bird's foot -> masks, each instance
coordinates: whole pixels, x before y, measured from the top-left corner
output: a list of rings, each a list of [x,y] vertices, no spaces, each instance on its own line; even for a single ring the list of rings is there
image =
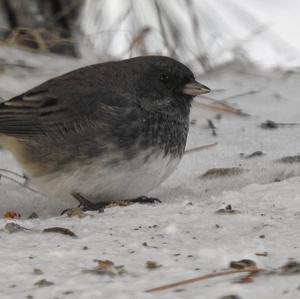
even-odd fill
[[[152,204],[161,203],[161,200],[157,199],[159,198],[154,198],[145,196],[141,196],[139,197],[134,199],[128,200],[126,201],[128,201],[133,204],[133,203],[146,204]]]
[[[79,202],[79,207],[84,211],[96,211],[103,212],[105,208],[107,208],[119,206],[128,206],[136,203],[143,204],[150,204],[161,203],[160,199],[143,196],[134,199],[122,200],[108,201],[104,202],[94,203],[91,202],[79,193],[72,193],[73,197]]]

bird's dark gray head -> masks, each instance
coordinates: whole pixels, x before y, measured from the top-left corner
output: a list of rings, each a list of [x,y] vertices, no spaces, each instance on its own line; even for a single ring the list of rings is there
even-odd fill
[[[162,56],[145,56],[128,59],[121,62],[126,70],[126,76],[124,76],[127,86],[130,86],[130,93],[135,94],[135,98],[139,103],[141,107],[147,110],[160,110],[169,113],[175,112],[175,110],[188,110],[193,97],[209,92],[209,88],[201,84],[196,81],[194,75],[190,69],[181,63],[171,58]]]

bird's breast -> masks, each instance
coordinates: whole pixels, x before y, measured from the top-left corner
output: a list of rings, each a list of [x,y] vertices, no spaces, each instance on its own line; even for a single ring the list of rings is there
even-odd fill
[[[77,192],[94,202],[135,198],[146,194],[158,186],[174,172],[181,158],[170,155],[165,155],[164,152],[153,149],[149,149],[145,151],[142,151],[132,159],[128,160],[124,159],[117,163],[108,164],[109,156],[95,158],[88,164],[73,165],[69,172],[59,172],[32,179],[34,183],[43,192],[53,198],[70,198],[71,192]]]
[[[140,141],[141,147],[145,148],[154,147],[156,146],[163,150],[164,154],[173,156],[181,158],[183,154],[185,149],[189,126],[189,121],[188,117],[179,119],[162,114],[151,114],[145,117],[141,126],[141,136]]]

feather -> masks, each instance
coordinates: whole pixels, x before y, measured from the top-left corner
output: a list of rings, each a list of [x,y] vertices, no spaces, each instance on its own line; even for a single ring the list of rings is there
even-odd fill
[[[95,67],[92,66],[74,71],[48,81],[32,89],[25,93],[15,97],[6,102],[0,104],[0,133],[16,137],[29,138],[33,136],[47,135],[50,131],[59,134],[64,135],[74,131],[82,130],[87,126],[97,127],[101,119],[103,123],[114,115],[124,112],[128,100],[124,96],[120,96],[95,76],[94,77]],[[78,84],[78,76],[84,76],[85,75],[89,81],[88,88],[84,88]]]

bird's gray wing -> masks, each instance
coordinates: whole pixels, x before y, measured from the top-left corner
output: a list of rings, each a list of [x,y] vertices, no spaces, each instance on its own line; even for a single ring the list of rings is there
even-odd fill
[[[49,131],[62,135],[72,132],[77,132],[84,128],[90,127],[94,127],[98,125],[104,126],[115,118],[116,119],[125,111],[128,103],[127,99],[115,93],[113,89],[103,83],[99,82],[92,76],[88,77],[89,82],[82,82],[85,78],[84,74],[75,71],[65,75],[48,81],[32,89],[25,93],[15,97],[6,102],[0,104],[0,133],[21,138],[29,138],[33,136],[48,135]],[[87,76],[91,73],[87,70]],[[85,88],[84,83],[88,83]]]

